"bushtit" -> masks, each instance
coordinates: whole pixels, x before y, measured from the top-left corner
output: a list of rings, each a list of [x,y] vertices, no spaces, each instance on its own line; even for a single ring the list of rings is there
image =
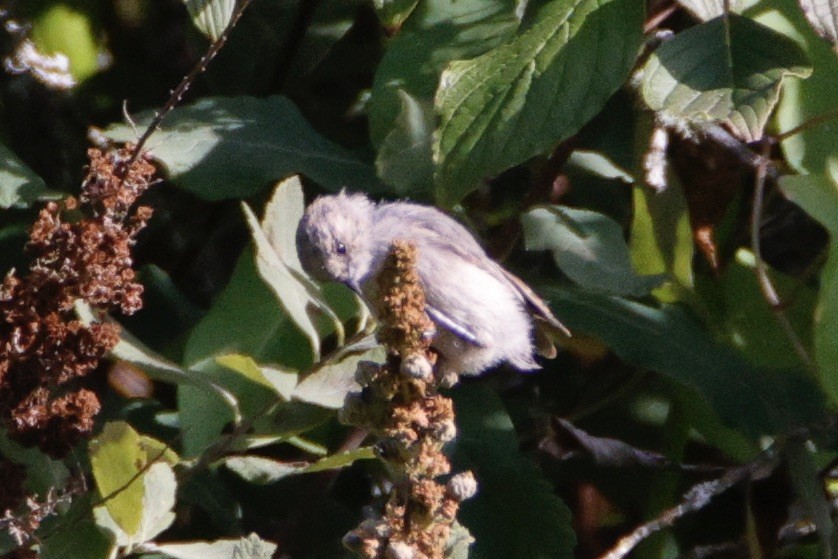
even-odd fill
[[[453,374],[476,375],[504,360],[521,371],[540,368],[533,358],[535,338],[540,354],[553,357],[557,351],[544,332],[545,328],[569,333],[556,319],[546,305],[520,280],[489,258],[473,236],[458,222],[435,208],[406,202],[375,204],[362,194],[342,194],[319,197],[308,207],[298,226],[296,238],[298,252],[304,269],[317,280],[342,282],[368,301],[374,300],[375,278],[394,240],[403,240],[414,244],[417,250],[417,270],[426,296],[426,312],[436,327],[432,345],[439,355],[437,373],[441,378]]]

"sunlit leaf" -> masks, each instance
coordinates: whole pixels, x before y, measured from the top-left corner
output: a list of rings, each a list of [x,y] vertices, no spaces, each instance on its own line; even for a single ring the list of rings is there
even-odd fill
[[[375,450],[371,447],[362,447],[349,451],[327,456],[313,463],[301,462],[284,462],[277,460],[254,455],[230,457],[224,460],[225,466],[248,482],[261,485],[270,484],[289,476],[344,468],[359,460],[368,460],[376,458]]]
[[[153,550],[173,559],[270,559],[276,550],[277,545],[271,542],[260,539],[256,534],[252,534],[246,538],[218,540],[214,542],[167,543],[162,545],[156,545],[152,547]]]
[[[786,80],[777,110],[776,117],[778,131],[787,132],[805,124],[805,129],[783,139],[781,146],[787,162],[800,173],[822,174],[827,172],[828,160],[835,157],[835,147],[838,143],[838,128],[835,124],[835,112],[838,108],[836,103],[835,86],[838,81],[838,57],[830,44],[817,36],[805,18],[799,6],[786,0],[761,0],[750,12],[757,21],[791,38],[804,50],[813,68],[812,74],[806,79],[793,78]]]
[[[320,339],[317,329],[309,312],[310,308],[318,306],[319,302],[313,299],[309,291],[301,281],[291,273],[290,269],[279,257],[277,253],[269,243],[257,219],[248,206],[244,203],[242,207],[256,247],[256,264],[260,275],[274,293],[284,310],[306,337],[315,355],[319,355],[320,347]]]
[[[384,139],[378,153],[376,160],[376,169],[379,176],[383,181],[392,187],[394,192],[401,196],[428,197],[432,190],[434,166],[432,159],[432,137],[435,125],[435,117],[431,103],[419,100],[400,89],[398,93],[402,106],[394,127]]]
[[[511,36],[517,27],[516,4],[513,0],[421,0],[390,44],[376,71],[369,105],[370,135],[375,145],[380,145],[395,126],[401,107],[398,91],[404,91],[420,102],[431,102],[444,66],[452,60],[472,58],[486,52]]]
[[[644,67],[641,89],[644,100],[650,108],[678,121],[715,122],[727,124],[744,140],[750,142],[761,138],[767,120],[778,100],[782,81],[788,76],[805,77],[812,73],[805,54],[791,39],[745,17],[731,13],[727,18],[719,17],[686,30],[664,43],[652,54]]]
[[[383,348],[377,344],[372,336],[368,336],[357,343],[344,348],[339,356],[303,379],[295,389],[292,395],[294,399],[331,409],[338,409],[343,406],[344,400],[348,392],[359,390],[359,386],[355,380],[355,372],[359,361],[366,360],[382,362],[384,358]]]
[[[263,189],[267,184],[296,173],[301,173],[330,189],[337,190],[349,184],[360,189],[370,190],[380,184],[371,165],[364,164],[348,151],[324,138],[312,128],[292,102],[283,97],[274,96],[263,99],[252,97],[204,98],[194,104],[175,109],[164,122],[163,128],[152,137],[148,146],[154,156],[160,160],[176,184],[204,199],[244,198]],[[120,124],[109,127],[105,134],[117,141],[133,141],[137,139],[134,127]],[[143,111],[134,118],[139,129],[148,125],[155,113]]]
[[[285,400],[289,400],[298,380],[298,376],[296,372],[284,370],[274,367],[265,367],[258,364],[249,356],[237,354],[228,354],[216,357],[215,361],[223,366],[240,373],[245,377],[273,391]]]
[[[139,436],[128,423],[119,421],[106,424],[100,435],[90,442],[89,448],[92,471],[97,488],[101,496],[106,499],[104,506],[115,523],[125,534],[132,535],[138,533],[143,517],[141,504],[145,493],[142,477],[138,475],[145,464],[145,454],[139,445]]]
[[[26,207],[49,192],[43,179],[26,166],[6,145],[0,144],[0,209],[7,209],[13,207]]]
[[[451,205],[478,187],[482,180],[547,150],[576,132],[601,109],[610,96],[622,85],[634,63],[642,40],[644,11],[643,4],[632,0],[577,0],[566,2],[551,2],[541,9],[536,20],[513,40],[471,60],[452,62],[443,73],[435,100],[441,120],[434,139],[434,155],[437,166],[437,198],[445,205]]]
[[[663,276],[639,276],[632,269],[629,252],[619,225],[607,216],[592,211],[558,206],[534,208],[522,216],[526,248],[531,251],[550,250],[558,267],[577,283],[589,290],[628,295],[643,295],[662,283]]]
[[[217,40],[230,23],[234,11],[237,3],[236,0],[183,0],[191,17],[194,24],[211,40]]]
[[[247,248],[240,258],[229,284],[215,302],[211,310],[191,332],[184,353],[184,362],[189,369],[201,372],[213,381],[234,392],[239,400],[242,413],[262,408],[270,398],[276,399],[274,392],[257,383],[253,383],[217,364],[215,358],[220,355],[235,353],[247,355],[261,363],[270,363],[291,371],[306,370],[313,362],[311,345],[278,304],[275,295],[261,279],[256,269],[253,251]],[[221,400],[205,391],[181,384],[178,391],[178,400],[184,452],[188,456],[193,456],[216,438],[227,423],[236,420]],[[226,383],[237,385],[233,391]]]
[[[834,45],[838,44],[838,1],[834,0],[799,0],[799,3],[807,19],[817,34]]]
[[[706,21],[722,15],[725,11],[725,0],[677,0],[677,3],[681,5],[695,17],[702,21]],[[749,5],[754,3],[758,0],[729,0],[728,4],[730,12],[739,13]]]

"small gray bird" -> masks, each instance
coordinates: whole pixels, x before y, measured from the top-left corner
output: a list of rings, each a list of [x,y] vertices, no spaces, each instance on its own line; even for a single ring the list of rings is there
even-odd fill
[[[540,298],[521,280],[490,259],[469,231],[453,219],[435,208],[406,202],[373,204],[364,194],[341,194],[318,197],[307,209],[297,228],[296,243],[302,265],[311,276],[322,281],[335,281],[345,284],[368,301],[374,298],[374,280],[394,240],[403,240],[414,244],[417,250],[417,269],[426,297],[426,312],[437,328],[432,344],[439,354],[437,373],[441,378],[453,374],[476,375],[501,362],[507,362],[519,370],[532,370],[540,368],[533,358],[535,339],[540,355],[555,357],[556,350],[545,331],[569,333]]]

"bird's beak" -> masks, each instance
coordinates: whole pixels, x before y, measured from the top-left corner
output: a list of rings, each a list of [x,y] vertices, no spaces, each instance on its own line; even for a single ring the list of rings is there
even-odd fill
[[[347,280],[344,282],[344,286],[345,285],[355,292],[356,294],[360,296],[362,295],[361,288],[357,281],[355,280]]]

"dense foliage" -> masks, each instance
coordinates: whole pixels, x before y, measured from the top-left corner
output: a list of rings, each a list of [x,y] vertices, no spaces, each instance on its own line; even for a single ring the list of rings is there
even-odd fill
[[[28,0],[6,3],[2,10],[0,92],[0,472],[0,552],[5,557],[105,558],[110,557],[238,558],[427,557],[399,542],[397,533],[378,534],[382,548],[358,548],[373,519],[412,514],[412,503],[393,507],[401,476],[392,459],[390,409],[357,426],[357,406],[371,404],[369,376],[385,380],[393,393],[413,389],[376,364],[388,359],[366,306],[342,285],[317,285],[306,275],[296,254],[295,231],[307,200],[345,187],[381,199],[408,198],[440,207],[468,225],[491,254],[532,286],[573,333],[539,372],[525,374],[503,367],[426,397],[436,406],[399,432],[422,438],[436,418],[449,427],[432,444],[446,453],[423,465],[437,475],[461,472],[434,494],[449,523],[439,532],[430,518],[427,533],[449,538],[439,557],[490,559],[596,557],[831,557],[838,549],[834,507],[838,499],[838,178],[838,4],[831,0],[254,0]],[[180,80],[199,64],[212,43],[219,49],[146,142],[143,155],[131,151]],[[422,533],[407,521],[390,530]]]

